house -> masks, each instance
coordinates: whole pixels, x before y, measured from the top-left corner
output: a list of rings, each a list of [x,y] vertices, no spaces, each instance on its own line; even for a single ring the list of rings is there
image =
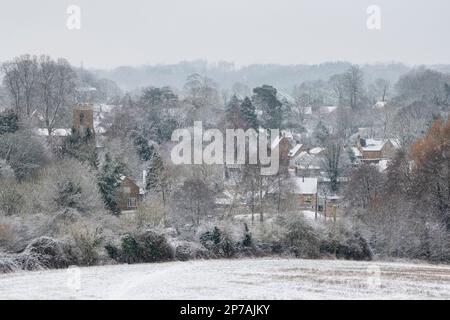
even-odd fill
[[[139,187],[132,178],[126,176],[122,176],[120,180],[120,184],[117,191],[117,204],[118,208],[122,211],[127,210],[136,210],[140,199],[140,189]]]
[[[273,150],[277,147],[279,148],[279,152],[280,166],[288,167],[289,165],[290,157],[289,155],[292,148],[291,147],[291,142],[290,138],[285,135],[283,135],[274,139],[271,145],[271,149]]]
[[[303,144],[298,144],[289,150],[288,157],[291,159],[293,159],[298,156],[301,152],[305,150],[305,149]]]
[[[310,209],[314,210],[316,206],[318,185],[318,179],[309,177],[289,177],[284,184],[285,190],[281,190],[282,197],[288,200],[293,205],[295,209]],[[267,193],[267,197],[274,199],[278,197],[279,191],[278,185],[272,185],[269,189]]]
[[[377,164],[380,160],[390,158],[394,155],[399,146],[398,142],[394,139],[386,139],[382,140],[370,139],[365,139],[361,138],[358,140],[357,147],[361,155],[361,161],[366,162],[373,163]]]
[[[317,178],[305,177],[294,177],[296,178],[291,178],[292,188],[290,193],[290,197],[294,199],[298,204],[300,208],[307,209],[315,209],[317,200],[318,180]]]
[[[310,154],[304,151],[303,151],[292,160],[292,166],[295,170],[295,175],[305,177],[316,177],[320,175],[321,167],[321,162],[320,158],[315,155]]]

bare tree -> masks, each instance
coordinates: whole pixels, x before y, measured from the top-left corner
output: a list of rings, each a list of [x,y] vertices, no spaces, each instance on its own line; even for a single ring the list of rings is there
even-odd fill
[[[331,191],[336,192],[338,189],[339,177],[341,176],[343,168],[343,162],[342,155],[343,146],[342,142],[338,139],[334,137],[330,137],[326,146],[325,145],[324,157],[322,161],[323,167],[325,170],[330,181],[330,185]]]
[[[362,71],[359,66],[353,64],[344,76],[345,82],[345,86],[346,94],[348,97],[349,104],[352,110],[357,110],[362,102],[364,94],[363,83],[363,75]]]
[[[75,84],[75,74],[67,61],[63,59],[59,59],[56,61],[51,60],[51,58],[47,56],[41,56],[39,60],[39,78],[38,82],[39,102],[39,109],[41,110],[49,136],[52,133],[55,123],[61,115],[65,108],[74,96]]]

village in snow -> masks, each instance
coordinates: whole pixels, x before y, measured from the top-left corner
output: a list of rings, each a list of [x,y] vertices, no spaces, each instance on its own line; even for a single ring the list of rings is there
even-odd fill
[[[43,54],[30,50],[0,57],[0,299],[450,299],[450,65],[435,63],[353,63],[329,57],[321,63],[260,63],[238,64],[221,60],[192,60],[175,63],[130,63],[117,67],[85,66],[93,50],[84,50],[82,55]],[[74,6],[69,9],[68,32],[75,32],[81,9]],[[111,50],[111,56],[104,54],[99,61],[123,52]]]

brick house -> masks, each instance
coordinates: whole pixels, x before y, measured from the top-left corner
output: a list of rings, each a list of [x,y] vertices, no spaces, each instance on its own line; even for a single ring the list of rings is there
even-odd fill
[[[133,210],[137,209],[138,204],[140,200],[140,189],[133,179],[129,178],[131,177],[122,176],[121,180],[120,185],[117,192],[117,201],[118,207],[121,211],[126,210]]]
[[[374,163],[378,163],[380,160],[390,158],[395,154],[396,149],[398,149],[398,144],[395,140],[391,139],[380,140],[372,139],[362,139],[362,138],[358,140],[357,148],[361,155],[361,160],[367,162]]]
[[[282,192],[284,198],[289,200],[297,209],[304,209],[315,210],[316,206],[318,186],[318,179],[309,177],[291,177],[287,183],[287,190],[283,191]],[[272,198],[276,198],[279,192],[277,186],[273,186],[268,192],[268,196]]]
[[[316,207],[318,179],[309,177],[296,177],[292,179],[292,189],[290,193],[291,198],[293,197],[297,202],[300,208],[313,209]]]

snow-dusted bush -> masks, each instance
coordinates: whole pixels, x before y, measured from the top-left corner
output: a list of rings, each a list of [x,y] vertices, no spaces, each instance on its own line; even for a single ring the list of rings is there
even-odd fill
[[[23,203],[23,197],[18,187],[16,182],[4,182],[0,184],[0,214],[6,215],[6,216],[15,214],[20,213]]]
[[[169,244],[165,236],[164,235],[152,230],[147,230],[140,233],[127,234],[122,237],[120,248],[118,248],[112,244],[107,244],[106,249],[110,257],[121,262],[131,263],[168,261],[173,259],[174,255],[174,250]]]
[[[68,255],[66,254],[68,250],[67,246],[62,241],[48,237],[41,237],[32,241],[21,254],[15,257],[15,261],[19,264],[22,269],[27,270],[34,270],[47,268],[51,269],[58,268],[63,268],[68,266],[70,261]]]
[[[193,259],[207,259],[212,257],[211,253],[208,250],[198,243],[190,241],[184,241],[178,242],[178,241],[172,244],[175,249],[175,260],[185,261]]]
[[[39,200],[42,207],[51,212],[55,212],[59,210],[63,210],[69,208],[75,209],[81,212],[97,211],[103,209],[103,204],[97,187],[95,175],[90,167],[73,159],[66,159],[62,162],[51,166],[42,171],[38,184],[41,190]]]
[[[360,232],[352,230],[347,226],[338,224],[330,226],[328,231],[323,238],[320,245],[320,250],[322,254],[328,254],[336,257],[337,258],[352,260],[370,260],[373,258],[373,254],[368,242],[362,235]]]
[[[289,251],[293,253],[296,257],[307,258],[316,258],[320,257],[320,234],[309,224],[300,216],[293,216],[288,219],[283,223],[285,228],[286,228],[286,232],[284,236],[283,243]]]
[[[213,230],[206,232],[200,235],[200,243],[217,257],[231,257],[235,255],[235,245],[232,240],[230,236],[226,233],[221,231],[216,225]]]
[[[76,258],[77,264],[82,265],[95,265],[99,258],[99,251],[103,238],[103,231],[101,227],[96,227],[96,228],[79,223],[71,227],[70,235],[73,241],[71,248],[72,253]]]
[[[12,249],[17,239],[17,236],[15,231],[12,226],[8,223],[7,223],[0,221],[0,249],[4,248],[7,252],[8,251]]]
[[[5,273],[13,272],[21,269],[20,268],[20,267],[14,259],[8,256],[0,256],[0,274]]]
[[[160,196],[153,195],[149,195],[144,202],[140,204],[134,215],[134,224],[136,228],[140,229],[158,227],[162,225],[164,220],[164,211],[165,209]]]

